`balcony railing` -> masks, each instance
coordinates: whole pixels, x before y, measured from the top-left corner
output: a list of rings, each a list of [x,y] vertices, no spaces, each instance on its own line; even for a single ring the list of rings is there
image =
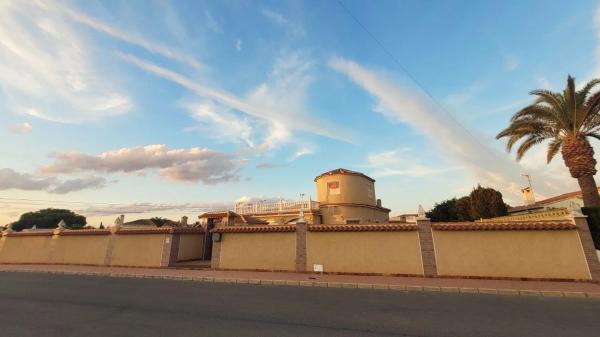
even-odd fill
[[[311,200],[301,201],[292,201],[280,200],[282,201],[277,201],[245,203],[239,203],[235,205],[234,212],[238,214],[259,214],[272,213],[293,212],[317,210],[319,209],[319,203]]]

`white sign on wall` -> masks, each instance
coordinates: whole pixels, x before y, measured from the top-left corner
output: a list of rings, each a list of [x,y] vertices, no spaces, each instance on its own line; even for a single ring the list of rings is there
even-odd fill
[[[314,272],[316,272],[323,273],[324,269],[323,265],[321,264],[314,264],[313,267]]]

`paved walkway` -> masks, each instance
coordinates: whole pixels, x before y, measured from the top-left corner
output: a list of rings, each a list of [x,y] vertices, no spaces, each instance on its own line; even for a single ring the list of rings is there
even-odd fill
[[[584,282],[524,281],[444,278],[399,277],[391,276],[325,275],[302,273],[235,271],[192,270],[192,269],[135,268],[69,265],[34,265],[0,264],[0,272],[40,272],[64,274],[103,275],[104,276],[144,278],[157,278],[212,282],[244,283],[278,285],[348,288],[362,288],[385,289],[413,291],[436,291],[474,293],[566,297],[587,297],[600,299],[600,284]]]

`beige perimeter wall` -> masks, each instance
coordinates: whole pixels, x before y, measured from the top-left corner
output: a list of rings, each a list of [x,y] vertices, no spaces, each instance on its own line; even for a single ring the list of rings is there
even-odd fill
[[[95,265],[104,265],[107,261],[110,265],[121,266],[141,266],[160,267],[163,256],[163,250],[166,234],[147,234],[113,235],[106,234],[102,235],[82,235],[14,236],[0,236],[0,263],[78,264]]]
[[[200,259],[203,257],[204,234],[203,233],[199,234],[181,234],[179,240],[179,248],[177,256],[177,261],[184,261]]]
[[[115,235],[112,250],[111,266],[161,266],[163,250],[167,234],[129,234],[125,235]]]
[[[73,235],[71,236],[54,236],[50,239],[55,242],[50,258],[50,263],[65,264],[79,264],[104,265],[110,235]]]
[[[47,263],[51,250],[52,236],[34,236],[12,237],[2,236],[0,239],[0,263]]]
[[[515,277],[522,278],[554,278],[577,279],[591,279],[577,231],[573,230],[538,230],[526,231],[522,230],[508,231],[437,231],[433,230],[433,238],[435,247],[438,275],[449,276]]]
[[[274,270],[280,270],[293,271],[295,268],[296,237],[294,232],[289,233],[224,233],[221,243],[220,254],[219,268],[224,269]]]
[[[419,240],[417,231],[399,231],[395,232],[309,232],[307,236],[307,266],[309,270],[313,271],[313,264],[323,264],[325,272],[366,273],[423,275],[423,272]]]

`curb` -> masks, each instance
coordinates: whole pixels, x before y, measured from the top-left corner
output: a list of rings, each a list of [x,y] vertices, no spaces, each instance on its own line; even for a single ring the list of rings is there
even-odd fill
[[[419,286],[409,285],[354,283],[310,281],[276,280],[233,278],[223,278],[194,276],[152,275],[125,273],[62,271],[22,269],[24,270],[0,270],[2,272],[40,273],[45,274],[97,276],[120,278],[138,278],[172,280],[185,281],[215,283],[243,284],[280,286],[357,289],[386,290],[409,292],[434,292],[472,294],[525,296],[534,297],[547,297],[586,298],[600,300],[600,293],[588,292],[560,291],[530,290],[502,289],[458,287]]]

